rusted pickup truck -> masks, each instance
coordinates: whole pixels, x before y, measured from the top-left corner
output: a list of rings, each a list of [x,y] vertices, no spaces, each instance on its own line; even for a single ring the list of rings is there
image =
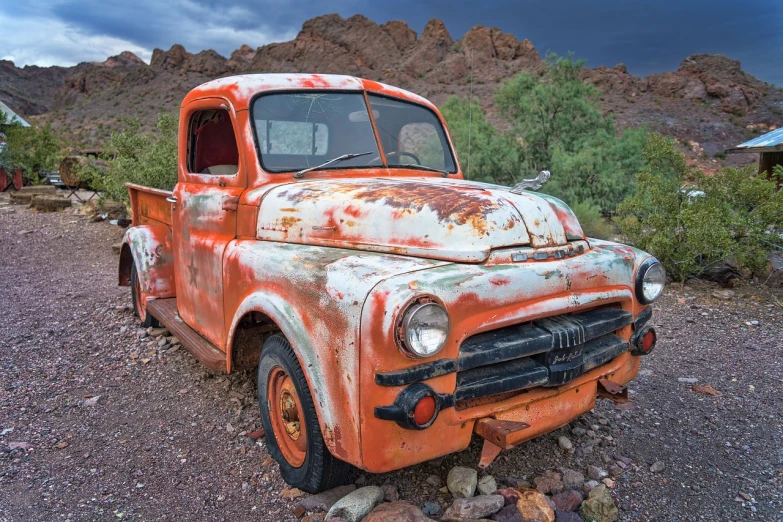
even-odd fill
[[[263,74],[218,79],[199,86],[187,95],[181,106],[178,181],[173,193],[129,184],[133,215],[121,252],[118,283],[130,286],[134,310],[144,325],[163,322],[206,367],[223,372],[257,369],[259,404],[268,447],[288,484],[314,493],[342,482],[350,465],[372,472],[386,472],[465,449],[475,433],[485,439],[481,465],[489,465],[499,452],[557,428],[590,409],[601,394],[621,399],[624,386],[635,377],[642,357],[657,343],[649,306],[663,291],[665,275],[658,261],[646,253],[620,244],[586,238],[571,209],[556,198],[533,192],[464,180],[443,119],[434,105],[419,96],[388,85],[347,76]]]

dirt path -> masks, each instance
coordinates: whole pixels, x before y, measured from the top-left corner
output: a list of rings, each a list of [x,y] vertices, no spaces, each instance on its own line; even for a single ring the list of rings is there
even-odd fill
[[[0,210],[0,520],[264,520],[296,520],[292,513],[298,502],[280,497],[286,487],[263,445],[244,436],[259,426],[253,373],[227,376],[208,373],[184,350],[160,350],[155,339],[139,339],[126,288],[116,287],[116,258],[110,246],[120,239],[120,229],[69,214],[36,214],[22,208]],[[731,302],[710,298],[711,287],[670,290],[658,305],[654,320],[662,339],[655,353],[644,361],[642,373],[631,389],[640,409],[621,413],[602,401],[594,412],[560,430],[507,453],[489,470],[500,484],[510,477],[529,478],[562,466],[583,471],[589,463],[608,469],[616,481],[614,493],[622,521],[746,520],[783,521],[783,310],[766,288],[742,287]],[[420,506],[427,500],[447,506],[451,499],[426,481],[433,474],[443,481],[454,464],[475,467],[481,447],[476,441],[466,452],[393,473],[350,477],[371,484],[397,486],[400,496]],[[697,393],[678,378],[693,378],[722,392],[720,397]],[[576,451],[569,454],[558,448],[557,436],[568,435]],[[659,460],[664,466],[661,472],[650,472],[650,466]],[[619,456],[633,460],[622,469]]]

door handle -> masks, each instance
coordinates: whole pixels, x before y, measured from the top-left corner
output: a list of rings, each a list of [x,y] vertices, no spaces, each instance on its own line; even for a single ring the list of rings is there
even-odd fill
[[[166,198],[167,203],[168,202],[174,204],[178,202],[178,200],[176,196],[170,196]]]
[[[232,210],[236,211],[238,208],[239,200],[239,196],[233,196],[225,198],[222,202],[222,210]]]

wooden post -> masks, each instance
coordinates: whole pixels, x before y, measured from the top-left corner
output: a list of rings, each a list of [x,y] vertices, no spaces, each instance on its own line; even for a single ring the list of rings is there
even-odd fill
[[[759,168],[759,173],[764,174],[766,178],[771,179],[772,168],[776,165],[783,165],[783,152],[777,151],[773,152],[764,152],[760,153]],[[780,189],[782,184],[780,179],[777,183],[778,190]]]

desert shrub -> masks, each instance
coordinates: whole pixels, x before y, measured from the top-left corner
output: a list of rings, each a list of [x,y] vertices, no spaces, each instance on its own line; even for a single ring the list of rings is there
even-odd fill
[[[47,170],[57,170],[60,163],[67,153],[67,149],[64,142],[54,131],[50,125],[24,127],[17,121],[2,126],[2,132],[7,136],[7,146],[0,153],[0,164],[15,168],[21,168],[26,175],[35,182],[38,178],[30,175],[38,169]],[[6,121],[6,115],[0,112],[0,121]]]
[[[543,75],[520,74],[506,81],[495,93],[495,104],[503,121],[500,131],[490,123],[478,103],[473,103],[472,115],[470,171],[470,178],[512,186],[521,179],[535,177],[539,171],[546,169],[552,171],[552,178],[540,191],[557,196],[573,207],[579,205],[585,216],[588,209],[598,209],[603,216],[611,215],[619,203],[633,192],[635,175],[642,167],[641,152],[648,133],[643,129],[628,129],[618,134],[612,118],[603,115],[600,105],[600,91],[579,78],[584,62],[551,54],[547,58],[548,67]],[[451,131],[463,170],[467,170],[468,129],[470,125],[470,104],[465,100],[451,97],[441,109]],[[606,229],[608,224],[602,223],[601,228]]]
[[[600,208],[595,205],[588,202],[578,202],[570,206],[572,210],[578,219],[581,225],[583,230],[588,237],[608,240],[611,239],[615,232],[612,223],[602,213]]]
[[[768,253],[773,249],[783,247],[780,231],[783,227],[783,192],[777,191],[775,181],[758,176],[756,166],[750,166],[741,169],[725,168],[710,176],[689,165],[672,140],[658,134],[651,134],[643,152],[644,165],[637,177],[636,192],[619,206],[618,214],[621,231],[628,242],[655,255],[662,263],[672,278],[679,281],[699,275],[709,268],[728,261],[738,269],[748,269],[758,275],[766,269]],[[778,169],[774,175],[783,176],[783,169]]]
[[[166,190],[172,190],[177,181],[177,147],[178,119],[173,115],[163,114],[158,117],[155,133],[142,133],[139,120],[125,120],[126,129],[118,133],[113,133],[107,145],[107,153],[109,158],[109,167],[101,181],[101,186],[108,198],[120,202],[128,203],[128,194],[124,183],[129,182]]]

